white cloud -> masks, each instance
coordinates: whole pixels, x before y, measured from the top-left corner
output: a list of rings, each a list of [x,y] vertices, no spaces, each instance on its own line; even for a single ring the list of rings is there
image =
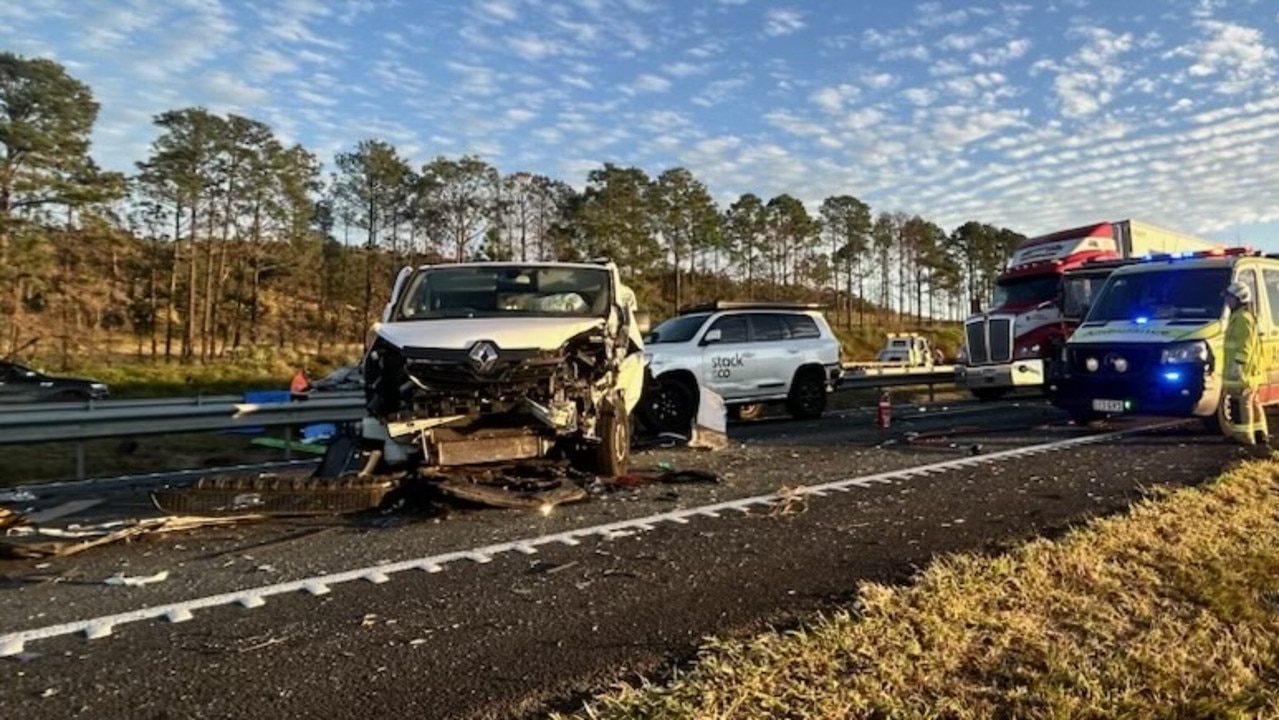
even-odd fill
[[[537,112],[523,108],[514,108],[506,111],[503,115],[504,120],[511,123],[521,124],[529,122],[538,116]]]
[[[773,9],[766,12],[765,33],[771,36],[780,36],[792,34],[806,27],[803,16],[799,11],[784,9]]]
[[[514,3],[509,0],[483,0],[477,4],[478,11],[485,17],[498,21],[507,22],[511,22],[519,19],[519,14]]]
[[[1031,72],[1046,69],[1056,73],[1053,86],[1061,112],[1067,117],[1080,118],[1095,114],[1114,99],[1114,93],[1136,67],[1126,57],[1133,48],[1133,36],[1130,32],[1118,33],[1099,27],[1076,27],[1067,36],[1082,40],[1083,44],[1077,52],[1062,62],[1049,60],[1036,63]]]
[[[1265,37],[1259,29],[1216,20],[1203,20],[1196,24],[1203,30],[1206,37],[1174,52],[1174,55],[1189,57],[1193,62],[1186,72],[1193,78],[1217,78],[1216,91],[1225,94],[1234,94],[1245,91],[1273,78],[1273,65],[1277,57],[1276,51],[1265,42]]]
[[[658,75],[644,74],[637,77],[634,82],[627,87],[632,93],[658,93],[665,92],[671,88],[671,81]]]
[[[810,100],[820,108],[829,113],[837,113],[842,111],[846,103],[860,95],[860,89],[855,86],[845,84],[837,86],[820,88],[810,96]]]
[[[974,52],[969,56],[969,60],[972,64],[983,67],[989,67],[1000,66],[1024,56],[1031,46],[1031,41],[1026,38],[1020,38],[1011,41],[1000,47],[995,48],[987,52]]]

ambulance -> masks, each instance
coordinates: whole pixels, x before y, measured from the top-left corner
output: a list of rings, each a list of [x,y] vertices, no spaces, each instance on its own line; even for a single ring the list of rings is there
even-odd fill
[[[1085,423],[1108,416],[1129,415],[1199,417],[1215,430],[1221,393],[1224,337],[1228,317],[1222,293],[1233,279],[1246,283],[1252,291],[1252,306],[1271,370],[1259,393],[1265,405],[1279,400],[1279,255],[1265,255],[1248,248],[1225,248],[1212,250],[1148,256],[1135,263],[1114,269],[1078,327],[1060,349],[1058,391],[1052,394],[1052,403],[1068,411],[1076,422]]]

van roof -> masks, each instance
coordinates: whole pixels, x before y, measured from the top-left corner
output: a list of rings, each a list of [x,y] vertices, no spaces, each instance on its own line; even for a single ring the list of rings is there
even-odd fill
[[[1113,275],[1126,275],[1149,272],[1188,269],[1232,268],[1241,263],[1260,263],[1279,269],[1279,256],[1271,255],[1247,254],[1249,255],[1233,255],[1197,258],[1163,259],[1148,260],[1117,268],[1113,271]]]

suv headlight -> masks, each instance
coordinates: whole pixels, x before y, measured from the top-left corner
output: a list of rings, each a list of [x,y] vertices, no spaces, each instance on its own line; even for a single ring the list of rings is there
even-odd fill
[[[1201,341],[1172,344],[1162,350],[1160,360],[1161,364],[1169,364],[1199,362],[1207,362],[1209,358],[1209,350],[1207,344]]]

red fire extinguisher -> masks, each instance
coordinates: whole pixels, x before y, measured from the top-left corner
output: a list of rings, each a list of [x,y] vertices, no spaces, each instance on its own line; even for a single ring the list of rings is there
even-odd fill
[[[884,392],[881,396],[878,402],[876,420],[877,427],[881,430],[886,430],[890,425],[892,412],[890,399],[888,393]]]

